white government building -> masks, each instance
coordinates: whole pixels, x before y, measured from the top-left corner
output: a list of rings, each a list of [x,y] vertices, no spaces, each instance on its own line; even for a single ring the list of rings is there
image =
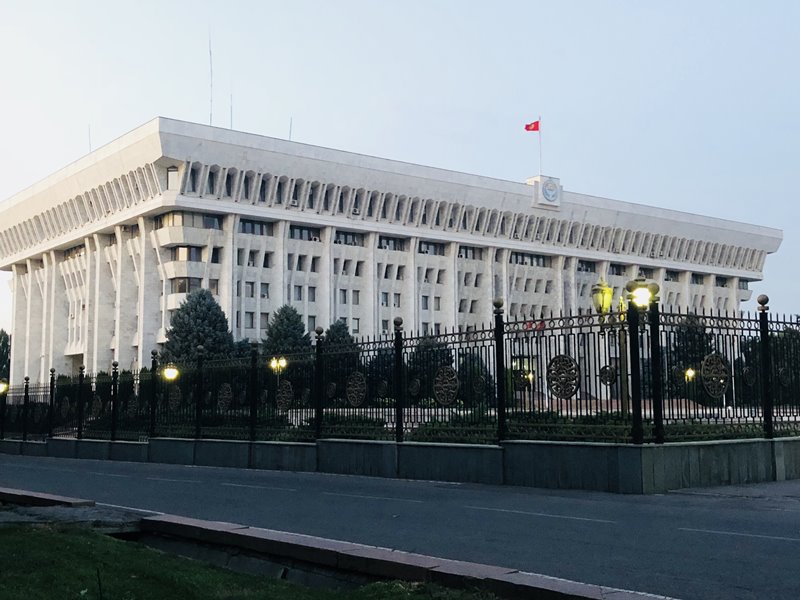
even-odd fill
[[[503,297],[508,316],[535,319],[555,313],[591,309],[591,286],[604,276],[618,296],[626,281],[641,273],[660,284],[663,305],[735,311],[750,295],[748,283],[761,279],[765,257],[778,249],[783,235],[779,230],[569,192],[553,177],[540,176],[518,183],[362,155],[159,117],[75,162],[0,204],[0,269],[13,272],[12,382],[46,380],[50,368],[69,374],[85,363],[88,372],[107,370],[114,359],[125,369],[148,365],[151,351],[164,341],[172,313],[193,289],[209,288],[227,314],[235,339],[260,339],[271,314],[285,302],[304,315],[309,331],[343,318],[357,337],[390,331],[393,317],[402,316],[406,329],[432,333],[456,326],[466,328],[491,322],[493,297]]]

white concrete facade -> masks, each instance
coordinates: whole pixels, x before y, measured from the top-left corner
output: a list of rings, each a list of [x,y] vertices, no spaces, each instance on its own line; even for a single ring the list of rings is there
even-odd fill
[[[640,272],[660,284],[664,305],[734,311],[751,295],[746,283],[760,279],[767,254],[777,251],[783,235],[779,230],[573,193],[563,189],[555,177],[535,177],[523,184],[409,164],[158,117],[0,204],[0,269],[13,272],[12,381],[45,379],[51,366],[59,372],[73,372],[83,363],[89,372],[107,370],[114,359],[125,369],[148,365],[151,350],[164,341],[171,315],[192,288],[211,288],[228,317],[235,338],[259,339],[269,315],[286,302],[300,310],[311,329],[344,318],[356,336],[389,332],[393,317],[402,316],[407,329],[434,332],[489,323],[493,297],[504,297],[508,316],[535,319],[562,311],[589,310],[592,284],[604,276],[618,296],[625,282]]]

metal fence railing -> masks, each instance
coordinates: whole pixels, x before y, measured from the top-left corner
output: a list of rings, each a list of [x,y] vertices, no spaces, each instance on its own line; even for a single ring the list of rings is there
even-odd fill
[[[0,399],[0,438],[37,440],[54,437],[142,441],[154,436],[246,440],[312,441],[323,437],[428,442],[494,443],[504,439],[573,440],[634,443],[800,435],[800,324],[768,313],[765,301],[757,315],[734,315],[634,308],[602,315],[583,314],[536,320],[504,320],[501,307],[496,307],[494,323],[475,330],[445,332],[440,335],[407,335],[399,318],[394,334],[366,340],[318,338],[306,352],[286,354],[273,364],[254,349],[249,358],[179,364],[179,377],[168,382],[154,355],[152,367],[135,372],[120,371],[114,362],[110,373],[63,375],[51,371],[49,382],[12,386]]]

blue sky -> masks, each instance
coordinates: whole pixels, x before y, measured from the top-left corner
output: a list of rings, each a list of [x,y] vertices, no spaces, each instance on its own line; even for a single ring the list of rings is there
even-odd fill
[[[477,2],[468,0],[191,2],[49,2],[0,0],[0,54],[3,72],[0,99],[0,199],[4,199],[88,152],[90,134],[94,148],[159,115],[206,123],[209,119],[209,33],[214,57],[213,124],[230,127],[232,94],[234,129],[287,138],[291,118],[293,140],[517,181],[538,172],[538,134],[524,133],[522,125],[542,115],[543,169],[572,191],[782,228],[786,239],[778,253],[768,258],[765,281],[753,289],[770,294],[774,310],[800,314],[800,284],[792,266],[798,251],[797,165],[800,134],[800,36],[796,36],[800,2],[675,1],[671,2]],[[10,295],[0,282],[0,327],[10,328]]]

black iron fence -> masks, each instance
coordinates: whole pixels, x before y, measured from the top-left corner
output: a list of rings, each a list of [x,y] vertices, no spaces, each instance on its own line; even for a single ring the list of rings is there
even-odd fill
[[[330,437],[406,441],[493,443],[503,439],[572,440],[633,443],[800,435],[800,324],[768,313],[765,296],[757,316],[660,311],[658,306],[603,315],[585,314],[537,320],[505,321],[501,305],[496,308],[494,323],[478,330],[445,332],[441,335],[406,335],[399,319],[393,335],[359,341],[335,341],[318,334],[315,346],[306,353],[285,354],[279,362],[259,355],[255,348],[247,359],[178,365],[179,376],[169,382],[155,352],[150,367],[137,372],[120,371],[115,362],[110,373],[62,375],[51,370],[49,383],[14,386],[0,398],[0,438],[35,439],[54,437],[143,441],[153,436],[250,440],[310,441]]]

